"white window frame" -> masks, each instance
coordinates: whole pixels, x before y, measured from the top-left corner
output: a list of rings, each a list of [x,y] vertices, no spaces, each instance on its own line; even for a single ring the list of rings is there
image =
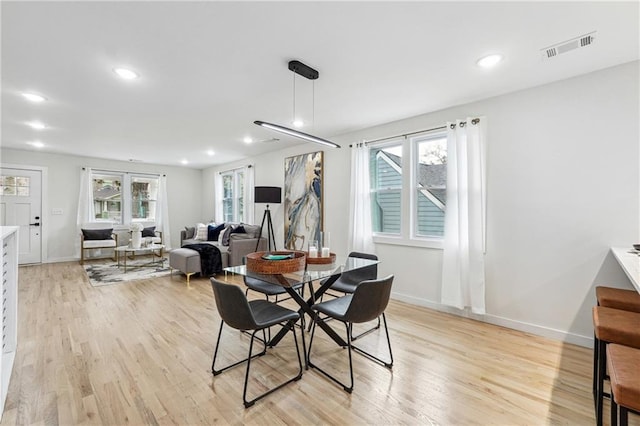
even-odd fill
[[[136,177],[148,179],[160,179],[161,175],[159,174],[146,173],[126,172],[106,170],[100,170],[96,169],[91,171],[91,182],[97,176],[111,176],[120,178],[121,184],[121,222],[115,222],[111,219],[106,219],[96,218],[95,222],[107,222],[126,227],[129,224],[137,222],[143,223],[151,223],[156,221],[157,211],[155,213],[153,218],[137,218],[133,219],[131,210],[132,206],[132,194],[131,187],[132,179]],[[157,199],[156,200],[156,209],[158,208]]]
[[[417,148],[418,142],[428,139],[439,139],[446,136],[445,130],[426,132],[403,138],[402,145],[401,167],[403,171],[409,171],[402,174],[401,204],[400,202],[401,219],[400,234],[373,232],[373,241],[377,244],[383,244],[443,249],[443,237],[431,236],[418,236],[416,220],[417,216],[417,159]],[[398,138],[376,144],[369,147],[378,149],[398,144]]]
[[[245,179],[244,173],[245,173],[244,167],[223,172],[221,172],[222,186],[222,190],[221,199],[223,204],[222,213],[224,222],[229,222],[240,223],[244,221],[244,211],[240,214],[239,210],[240,200],[244,198],[244,191],[240,191],[241,182]],[[232,188],[231,192],[232,206],[232,219],[228,220],[225,216],[224,205],[225,196],[224,189],[224,182],[225,176],[232,176]],[[243,200],[243,206],[245,210],[248,208],[246,200]]]

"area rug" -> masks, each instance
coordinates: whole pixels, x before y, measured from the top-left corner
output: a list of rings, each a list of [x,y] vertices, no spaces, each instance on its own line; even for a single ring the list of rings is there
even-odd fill
[[[96,287],[115,284],[164,276],[170,274],[170,269],[166,258],[164,263],[152,266],[139,266],[143,264],[148,263],[147,259],[136,260],[127,260],[127,269],[125,273],[122,263],[120,267],[114,262],[108,263],[84,264],[84,269],[92,286]]]

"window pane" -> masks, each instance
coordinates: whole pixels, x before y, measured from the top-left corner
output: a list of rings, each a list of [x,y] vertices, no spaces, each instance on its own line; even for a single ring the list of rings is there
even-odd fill
[[[156,204],[159,180],[158,178],[133,176],[131,179],[131,194],[132,198],[131,209],[132,219],[143,219],[152,221],[155,220],[156,212]]]
[[[417,162],[416,167],[416,176],[417,182],[413,182],[416,189],[415,231],[417,236],[431,236],[442,237],[444,233],[444,217],[446,202],[447,154],[446,138],[431,138],[416,141]]]
[[[28,177],[2,176],[2,195],[11,196],[20,196],[29,197],[29,192],[30,178]]]
[[[96,219],[106,219],[114,221],[118,223],[122,223],[122,212],[121,205],[122,201],[121,194],[122,180],[121,176],[104,174],[100,175],[94,173],[93,178],[93,192],[95,215]]]
[[[374,232],[399,234],[401,229],[401,198],[402,176],[402,144],[396,144],[391,146],[370,149],[370,172],[372,207],[372,224]]]

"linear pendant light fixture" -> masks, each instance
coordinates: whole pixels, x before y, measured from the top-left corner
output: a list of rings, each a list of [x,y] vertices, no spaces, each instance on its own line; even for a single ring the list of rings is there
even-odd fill
[[[255,124],[282,133],[312,142],[336,148],[340,148],[340,145],[322,138],[317,137],[303,132],[275,124],[257,120],[253,123]],[[288,67],[291,71],[308,79],[313,80],[317,79],[319,75],[318,71],[296,60],[289,62]]]

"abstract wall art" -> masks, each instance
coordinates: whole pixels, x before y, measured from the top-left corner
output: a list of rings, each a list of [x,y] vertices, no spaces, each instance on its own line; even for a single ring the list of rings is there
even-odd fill
[[[323,224],[323,152],[320,151],[286,158],[284,166],[285,175],[284,184],[284,223],[285,249],[296,250],[307,250],[309,241],[319,239]]]

